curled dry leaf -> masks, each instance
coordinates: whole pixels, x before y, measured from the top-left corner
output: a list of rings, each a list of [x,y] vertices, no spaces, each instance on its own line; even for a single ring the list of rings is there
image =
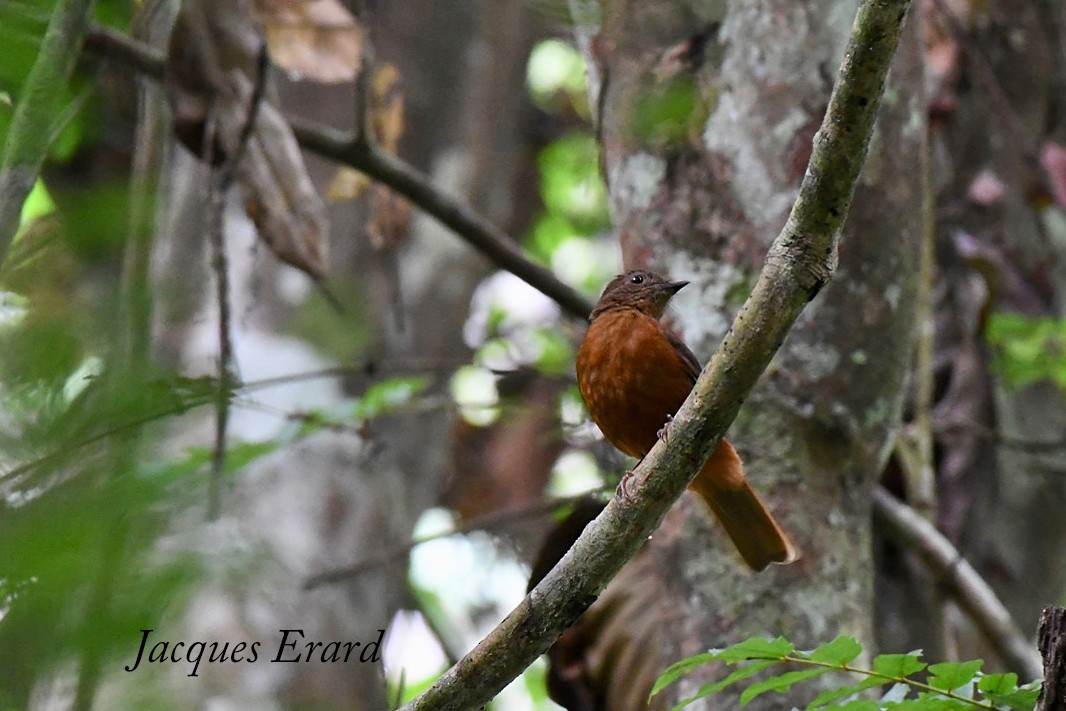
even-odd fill
[[[263,26],[272,61],[296,79],[305,79],[321,83],[337,83],[353,81],[359,73],[362,61],[364,40],[363,31],[358,22],[338,0],[254,0],[254,11]]]
[[[404,126],[404,101],[400,86],[400,73],[393,64],[383,63],[375,67],[368,87],[367,118],[370,135],[387,153],[397,153]],[[336,202],[356,199],[366,189],[370,181],[365,175],[350,167],[342,167],[337,170],[327,190],[329,200]],[[376,210],[378,205],[388,205],[387,201],[374,196],[372,209]],[[390,211],[396,212],[390,205]],[[405,211],[410,211],[408,206]]]
[[[375,138],[384,150],[393,154],[397,152],[400,138],[404,129],[404,99],[400,87],[400,73],[393,64],[383,63],[376,68],[370,85],[371,113],[370,121]]]
[[[272,101],[273,92],[268,76],[247,142],[241,147],[258,81],[262,39],[254,29],[248,2],[212,2],[208,0],[186,0],[178,17],[168,51],[166,83],[178,138],[199,157],[209,153],[218,165],[239,155],[232,169],[237,183],[243,188],[248,213],[262,238],[278,258],[318,279],[325,277],[328,228],[324,206],[309,177],[297,143],[288,124]],[[213,139],[210,153],[202,149],[209,113],[213,115]]]
[[[371,220],[367,227],[368,236],[374,248],[381,249],[398,247],[407,233],[412,208],[408,201],[382,184],[376,183],[370,189]]]

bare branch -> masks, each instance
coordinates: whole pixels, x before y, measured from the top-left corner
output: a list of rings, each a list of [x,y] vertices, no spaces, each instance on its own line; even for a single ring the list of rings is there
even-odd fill
[[[163,81],[165,73],[165,57],[162,51],[127,36],[109,27],[94,24],[85,38],[85,49],[103,59],[127,66],[138,72],[158,81]]]
[[[522,520],[541,517],[556,511],[562,507],[594,496],[598,492],[588,492],[577,495],[549,499],[518,508],[504,509],[473,518],[461,526],[435,534],[412,539],[407,542],[364,558],[348,566],[311,575],[304,583],[304,589],[312,589],[325,585],[344,581],[358,576],[368,571],[393,562],[405,556],[418,546],[431,541],[481,530],[494,530]]]
[[[583,319],[589,314],[593,305],[582,295],[561,281],[548,269],[528,258],[515,240],[463,202],[445,193],[426,176],[399,158],[385,152],[364,138],[338,130],[293,119],[292,127],[301,146],[322,156],[353,167],[408,198],[411,202],[449,228],[499,267],[511,272],[554,300],[570,315]],[[115,59],[156,78],[163,78],[164,56],[153,49],[124,36],[94,28],[89,37],[86,47],[101,56]]]
[[[433,184],[429,178],[399,158],[387,153],[372,143],[353,140],[343,132],[294,119],[291,123],[298,141],[306,148],[326,157],[351,166],[387,185],[449,228],[499,267],[511,272],[554,300],[571,315],[583,319],[589,314],[593,305],[575,290],[562,282],[548,269],[530,260],[523,252],[516,241],[466,204],[448,195]]]
[[[917,552],[968,614],[1002,658],[1008,667],[1027,680],[1041,678],[1041,662],[1035,648],[1015,624],[1010,614],[991,588],[948,539],[937,530],[934,525],[882,487],[877,487],[873,493],[873,510],[875,518],[884,525],[891,538],[901,545]]]
[[[791,216],[771,248],[757,284],[726,337],[674,419],[669,444],[659,441],[636,469],[626,499],[614,498],[550,573],[528,595],[471,653],[447,671],[432,687],[404,708],[408,711],[480,708],[551,645],[588,607],[627,560],[634,555],[709,456],[804,307],[830,277],[834,268],[836,243],[863,163],[889,68],[909,4],[908,0],[864,0],[860,6],[840,71],[840,78],[814,143],[812,155]]]

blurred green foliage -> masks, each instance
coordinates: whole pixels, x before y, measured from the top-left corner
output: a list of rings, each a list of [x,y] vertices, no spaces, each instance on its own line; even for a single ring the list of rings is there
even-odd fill
[[[571,109],[587,121],[590,117],[588,102],[587,81],[584,59],[572,45],[557,39],[550,39],[539,42],[531,51],[527,66],[527,83],[531,97],[538,106],[549,113],[561,113]]]
[[[551,256],[569,239],[586,239],[609,227],[610,221],[607,205],[607,192],[599,171],[599,148],[590,132],[571,132],[546,147],[538,157],[541,196],[544,204],[544,211],[533,227],[527,248],[536,259],[550,264]]]
[[[21,708],[38,680],[76,659],[114,660],[127,653],[137,638],[131,632],[156,625],[161,615],[198,579],[196,563],[187,556],[161,561],[153,545],[173,510],[175,491],[196,482],[179,469],[158,469],[148,476],[139,431],[165,414],[184,411],[208,399],[209,383],[176,379],[162,380],[132,371],[93,374],[93,369],[69,368],[74,359],[50,359],[48,369],[38,363],[19,371],[8,361],[0,387],[5,407],[0,425],[0,489],[4,494],[0,528],[0,597],[4,613],[0,622],[0,704]],[[59,330],[57,326],[45,337],[33,332],[6,333],[1,347],[7,352],[13,338],[23,344],[41,339],[50,344]]]
[[[551,266],[565,279],[591,295],[614,270],[614,265],[605,265],[602,261],[565,259],[560,265],[558,255],[584,251],[573,249],[575,243],[586,243],[607,233],[610,226],[607,189],[602,177],[599,147],[592,128],[587,96],[587,82],[584,59],[575,47],[559,40],[552,39],[539,42],[531,53],[527,70],[527,80],[532,100],[544,111],[554,115],[561,125],[577,124],[541,150],[537,157],[539,187],[543,208],[524,241],[525,248],[534,259]]]
[[[634,110],[629,117],[628,130],[631,136],[642,145],[667,146],[682,143],[691,137],[698,136],[713,106],[702,97],[692,77],[684,76],[657,85],[634,103]]]
[[[991,314],[987,322],[986,337],[994,353],[994,366],[1003,377],[1008,387],[1019,388],[1039,381],[1050,380],[1066,391],[1066,320],[1052,317],[1029,317],[1018,314],[1001,312]]]

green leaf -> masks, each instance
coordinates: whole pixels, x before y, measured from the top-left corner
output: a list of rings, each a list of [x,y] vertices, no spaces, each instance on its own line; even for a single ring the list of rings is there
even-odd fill
[[[578,235],[578,231],[567,218],[560,214],[546,212],[537,220],[532,229],[529,237],[524,244],[527,251],[533,258],[543,264],[550,264],[551,256],[562,244]]]
[[[775,692],[782,693],[788,690],[797,683],[823,675],[832,670],[824,667],[815,667],[806,669],[788,672],[750,685],[742,694],[740,700],[742,706],[747,705],[750,701],[767,692]]]
[[[809,660],[842,667],[855,660],[862,652],[862,645],[853,637],[841,635],[830,642],[822,645],[809,653]]]
[[[544,149],[538,157],[541,182],[541,190],[546,212],[564,218],[581,234],[591,234],[607,226],[610,220],[607,204],[607,191],[599,171],[599,145],[590,133],[570,132]]]
[[[376,383],[370,386],[356,404],[354,408],[354,415],[358,418],[370,419],[381,415],[409,402],[427,388],[430,383],[430,378],[423,376],[395,378]]]
[[[718,654],[714,652],[707,652],[694,655],[676,662],[665,669],[659,676],[652,688],[649,698],[654,696],[682,676],[686,675],[694,669],[718,659]]]
[[[674,711],[684,707],[700,699],[723,690],[737,682],[750,677],[768,667],[778,664],[778,660],[769,659],[754,662],[737,669],[723,679],[703,685],[694,696],[683,700],[674,707]]]
[[[956,700],[926,693],[921,693],[917,699],[908,699],[893,705],[889,707],[894,711],[969,711],[974,708],[974,704],[961,700]]]
[[[719,658],[731,664],[741,661],[768,659],[774,659],[781,660],[795,651],[794,645],[783,637],[778,637],[772,640],[760,637],[753,637],[721,650],[711,650],[717,653]]]
[[[984,696],[998,705],[1007,707],[1016,711],[1030,711],[1034,708],[1041,689],[1042,682],[1038,680],[1016,688],[1003,691],[987,690],[979,688]],[[1012,674],[1005,675],[987,675],[991,676],[1015,676]],[[990,686],[995,682],[990,682]]]
[[[555,331],[547,329],[537,329],[532,335],[534,340],[540,351],[536,360],[536,367],[543,373],[562,376],[572,371],[574,359],[574,353],[571,341]]]
[[[968,684],[974,680],[983,664],[983,660],[972,660],[958,663],[951,662],[934,664],[927,667],[930,674],[928,683],[935,688],[948,691],[952,691]]]
[[[920,661],[920,652],[909,654],[886,654],[877,656],[873,661],[873,672],[894,679],[898,679],[912,675],[926,668],[926,664]]]
[[[985,333],[987,339],[995,354],[994,365],[1009,386],[1019,387],[1048,378],[1060,384],[1066,383],[1066,321],[1049,317],[1033,317],[1009,313],[992,313],[989,318]]]
[[[978,679],[978,690],[983,694],[1004,694],[1009,693],[1017,689],[1017,674],[1012,673],[1003,673],[981,674]]]
[[[858,699],[846,703],[839,706],[833,707],[834,709],[850,711],[881,711],[881,705],[875,701],[864,699]]]
[[[884,680],[876,677],[868,677],[856,684],[827,690],[818,695],[806,708],[806,711],[813,711],[825,707],[834,702],[860,693],[868,689],[880,686],[886,683]],[[839,708],[836,705],[832,708]]]

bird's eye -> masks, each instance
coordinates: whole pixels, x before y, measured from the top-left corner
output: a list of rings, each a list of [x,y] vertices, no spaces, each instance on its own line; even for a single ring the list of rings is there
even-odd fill
[[[644,275],[637,274],[630,277],[630,282],[634,284],[642,284],[644,281]]]

